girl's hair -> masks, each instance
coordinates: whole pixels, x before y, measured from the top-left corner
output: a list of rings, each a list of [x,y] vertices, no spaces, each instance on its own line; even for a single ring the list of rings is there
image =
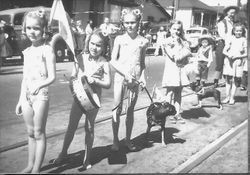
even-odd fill
[[[28,12],[25,14],[23,24],[23,28],[22,32],[26,34],[26,24],[27,18],[33,18],[38,20],[40,24],[40,25],[43,30],[44,38],[45,36],[45,35],[48,31],[48,18],[45,12],[45,10],[46,9],[42,8],[41,9]]]
[[[95,32],[94,30],[90,37],[90,38],[89,42],[90,41],[92,36],[95,35],[99,37],[100,39],[101,37],[101,39],[103,43],[102,42],[103,46],[102,44],[103,48],[102,46],[103,50],[102,51],[101,56],[105,57],[109,62],[111,53],[110,49],[109,40],[108,34],[107,34],[100,29],[96,29]]]
[[[237,27],[241,27],[242,29],[242,37],[246,37],[246,31],[245,26],[241,23],[235,23],[233,27],[232,34],[235,35],[235,28]]]
[[[183,40],[187,40],[184,38],[184,34],[183,23],[179,20],[171,20],[170,22],[169,29],[171,29],[171,27],[175,24],[181,25],[180,32],[180,36]]]
[[[139,32],[141,28],[141,22],[143,17],[143,13],[139,10],[141,9],[133,8],[126,8],[124,9],[123,9],[121,13],[121,17],[120,21],[121,21],[123,28],[124,17],[128,14],[132,14],[136,17],[136,21],[139,23],[138,30]]]

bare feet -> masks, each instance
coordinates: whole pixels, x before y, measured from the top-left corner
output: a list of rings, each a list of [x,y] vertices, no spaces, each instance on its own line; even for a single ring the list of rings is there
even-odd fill
[[[114,144],[111,146],[111,151],[118,151],[119,149],[119,144],[112,143]]]
[[[27,173],[31,173],[33,168],[33,166],[28,166],[20,172],[23,174]]]

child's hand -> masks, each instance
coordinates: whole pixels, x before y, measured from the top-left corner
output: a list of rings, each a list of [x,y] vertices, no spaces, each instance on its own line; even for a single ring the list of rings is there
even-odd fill
[[[21,104],[19,102],[16,106],[15,112],[18,117],[20,117],[22,115],[22,111]]]
[[[34,84],[33,86],[29,87],[30,94],[33,95],[37,95],[41,87],[39,84]]]
[[[89,84],[94,84],[95,83],[95,79],[93,77],[89,76],[87,76],[87,80]]]
[[[129,82],[127,83],[132,83],[134,78],[132,78],[134,77],[128,74],[126,75],[125,76],[125,81]]]

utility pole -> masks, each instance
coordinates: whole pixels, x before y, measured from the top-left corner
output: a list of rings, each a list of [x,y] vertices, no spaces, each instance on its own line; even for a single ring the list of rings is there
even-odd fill
[[[177,18],[176,17],[176,11],[178,10],[179,6],[179,0],[173,0],[174,4],[173,15],[173,19]]]

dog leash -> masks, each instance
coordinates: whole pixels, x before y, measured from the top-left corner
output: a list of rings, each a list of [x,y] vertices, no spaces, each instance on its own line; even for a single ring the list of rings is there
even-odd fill
[[[147,86],[141,88],[143,89],[141,90],[145,90],[151,102],[152,104],[153,102],[153,100],[147,88],[145,87]],[[140,85],[143,83],[138,81],[138,80],[134,80]]]

